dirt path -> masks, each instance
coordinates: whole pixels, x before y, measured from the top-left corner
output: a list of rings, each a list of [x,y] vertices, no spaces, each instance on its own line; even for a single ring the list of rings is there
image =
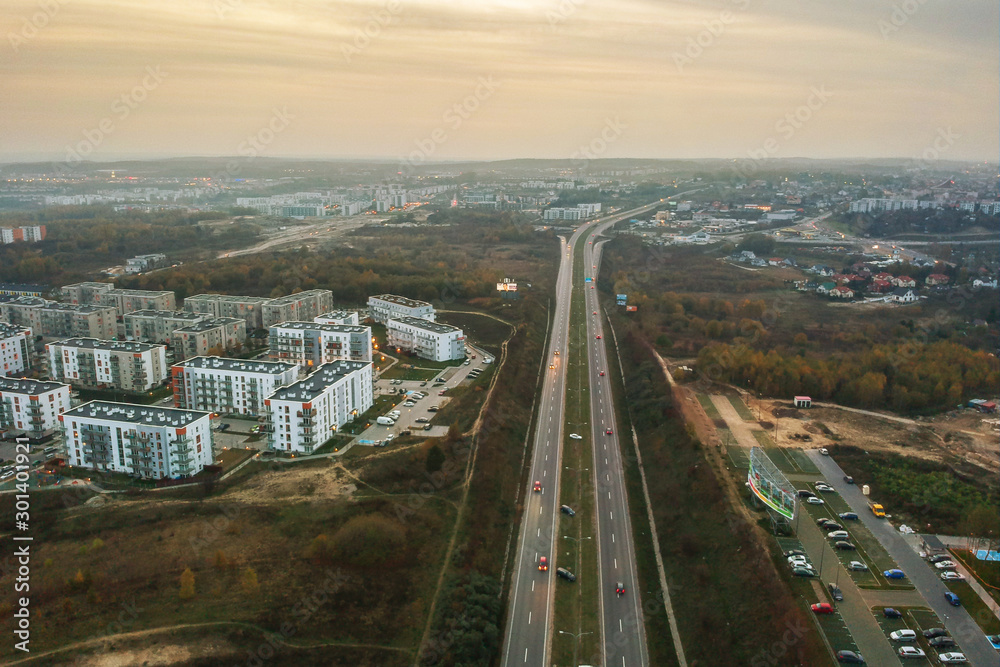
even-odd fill
[[[744,421],[725,395],[711,395],[710,399],[736,440],[739,445],[749,449],[760,445],[752,431],[763,431],[759,424]]]

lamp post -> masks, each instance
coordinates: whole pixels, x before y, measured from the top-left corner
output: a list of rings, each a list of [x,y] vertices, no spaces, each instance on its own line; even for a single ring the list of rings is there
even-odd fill
[[[558,634],[562,634],[570,636],[574,638],[573,663],[574,667],[577,665],[577,650],[578,646],[579,638],[587,634],[594,634],[591,632],[587,632],[573,633],[560,630]]]

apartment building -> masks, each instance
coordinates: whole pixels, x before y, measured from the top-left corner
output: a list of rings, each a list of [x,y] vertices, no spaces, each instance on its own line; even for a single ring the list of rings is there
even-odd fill
[[[44,285],[32,284],[0,283],[0,296],[13,296],[11,297],[26,296],[41,297],[49,292],[50,288]]]
[[[244,319],[247,324],[247,331],[253,331],[264,328],[262,310],[264,305],[272,300],[262,297],[237,296],[214,294],[201,294],[188,297],[184,299],[184,310],[190,312],[201,313],[217,317],[232,317]]]
[[[150,391],[167,380],[165,346],[145,343],[102,340],[91,338],[71,338],[45,345],[50,364],[50,375],[54,379],[76,385],[100,388],[108,387],[125,391],[136,392]]]
[[[373,378],[371,362],[361,362],[340,360],[321,366],[309,376],[293,384],[275,391],[265,402],[267,409],[269,447],[277,450],[308,454],[320,447],[346,423],[361,415],[373,405]]]
[[[176,310],[176,300],[173,291],[160,291],[117,289],[107,291],[96,294],[97,304],[115,307],[119,315],[123,315],[140,310]]]
[[[15,435],[23,435],[32,439],[39,439],[54,433],[59,427],[58,415],[70,409],[70,386],[66,384],[28,379],[0,378],[0,429],[15,431]]]
[[[183,311],[145,310],[139,310],[123,316],[126,337],[130,340],[161,344],[172,344],[171,336],[175,330],[210,319],[208,315]]]
[[[0,376],[19,376],[24,374],[32,365],[33,334],[31,328],[18,325],[13,325],[0,322]]]
[[[73,304],[81,304],[90,305],[98,303],[98,295],[115,289],[114,284],[102,282],[83,282],[63,286],[60,289],[61,296],[64,301]]]
[[[175,406],[179,408],[201,410],[226,414],[257,416],[266,413],[265,400],[280,387],[293,384],[298,378],[298,367],[293,363],[273,361],[241,360],[216,357],[199,356],[174,365],[171,370]]]
[[[93,401],[65,412],[59,417],[70,464],[95,470],[133,474],[152,479],[190,477],[213,463],[212,438],[209,412],[98,401]]]
[[[38,226],[27,226],[15,228],[0,228],[0,243],[5,244],[10,244],[18,242],[36,242],[44,240],[46,236],[46,228],[43,224]]]
[[[126,260],[125,271],[128,274],[136,274],[167,266],[168,262],[166,255],[161,253],[152,253],[150,254],[140,255]]]
[[[387,326],[387,345],[411,352],[420,357],[436,361],[446,361],[465,357],[465,339],[462,329],[442,323],[430,322],[424,319],[408,317],[388,320]]]
[[[79,337],[112,338],[116,335],[116,323],[117,311],[112,307],[68,304],[48,301],[37,297],[19,297],[12,300],[0,303],[0,320],[13,324],[31,328],[34,334],[49,337]]]
[[[237,344],[241,345],[247,340],[246,321],[240,318],[221,317],[208,319],[176,329],[172,334],[172,344],[176,360],[205,355],[215,347],[225,351],[234,348]]]
[[[409,317],[425,319],[433,322],[435,318],[435,309],[430,303],[389,294],[368,297],[369,317],[377,323],[386,324],[389,320]]]
[[[308,321],[333,308],[333,296],[330,290],[309,290],[286,296],[276,298],[264,304],[262,308],[264,329],[282,322],[293,321]]]
[[[336,310],[325,313],[314,318],[313,321],[320,324],[345,325],[359,325],[359,316],[357,311],[340,310]]]
[[[357,361],[372,361],[372,343],[371,328],[367,326],[323,324],[312,322],[284,322],[269,328],[269,357],[274,360],[289,361],[307,369],[316,368],[331,361],[342,359]]]

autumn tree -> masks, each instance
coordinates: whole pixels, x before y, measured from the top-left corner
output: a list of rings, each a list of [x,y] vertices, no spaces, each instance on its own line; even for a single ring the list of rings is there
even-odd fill
[[[194,597],[195,593],[195,576],[193,572],[190,568],[186,568],[180,577],[180,586],[179,595],[180,599],[185,600]]]

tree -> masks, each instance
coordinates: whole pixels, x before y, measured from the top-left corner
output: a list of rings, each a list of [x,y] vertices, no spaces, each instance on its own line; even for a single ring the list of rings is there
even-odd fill
[[[425,468],[428,473],[432,473],[440,471],[446,458],[444,453],[440,446],[436,444],[430,448],[427,454],[425,462]]]
[[[222,550],[217,550],[214,555],[213,560],[213,564],[216,569],[222,569],[228,566],[228,560],[225,554]]]
[[[241,585],[244,591],[248,593],[255,593],[258,589],[258,579],[255,571],[251,567],[247,567],[244,571],[241,578]]]
[[[180,586],[179,595],[180,599],[185,600],[194,597],[195,593],[195,576],[193,572],[190,568],[186,568],[180,577]]]
[[[331,557],[331,548],[329,538],[324,534],[320,534],[313,539],[306,551],[306,557],[319,563],[324,563],[329,561]]]

